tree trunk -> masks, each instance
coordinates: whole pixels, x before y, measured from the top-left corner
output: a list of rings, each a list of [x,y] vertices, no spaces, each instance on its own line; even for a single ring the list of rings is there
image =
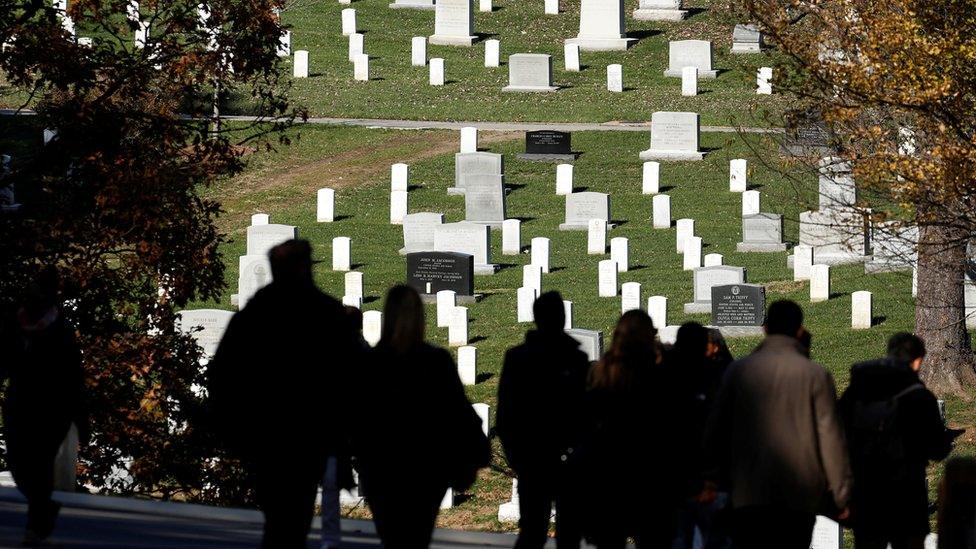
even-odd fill
[[[976,371],[974,367],[974,357],[966,325],[964,283],[968,261],[967,252],[968,232],[962,229],[937,225],[924,225],[920,227],[918,250],[916,312],[916,334],[925,341],[927,352],[920,374],[927,386],[938,394],[965,394],[966,389],[976,386]]]

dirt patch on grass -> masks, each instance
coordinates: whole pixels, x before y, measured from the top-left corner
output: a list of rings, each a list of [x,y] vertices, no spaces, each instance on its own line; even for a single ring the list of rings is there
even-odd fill
[[[297,194],[314,201],[317,188],[343,189],[389,178],[390,165],[398,161],[416,162],[457,151],[459,134],[448,131],[402,131],[388,134],[364,146],[316,158],[292,157],[271,169],[265,169],[238,177],[220,190],[220,200],[226,211],[218,223],[224,231],[241,232],[248,225],[251,213],[277,211]],[[522,138],[520,132],[479,132],[479,144],[484,145]]]

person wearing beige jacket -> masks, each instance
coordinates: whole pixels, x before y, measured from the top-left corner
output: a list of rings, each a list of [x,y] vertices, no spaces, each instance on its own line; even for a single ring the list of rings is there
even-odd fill
[[[705,446],[713,478],[731,491],[733,514],[733,541],[736,548],[754,549],[767,547],[809,549],[816,514],[822,514],[841,519],[846,518],[852,479],[844,435],[837,411],[837,399],[833,378],[823,367],[807,358],[807,351],[801,343],[803,313],[798,305],[790,301],[777,301],[770,306],[765,325],[766,337],[753,353],[730,365],[705,433]]]

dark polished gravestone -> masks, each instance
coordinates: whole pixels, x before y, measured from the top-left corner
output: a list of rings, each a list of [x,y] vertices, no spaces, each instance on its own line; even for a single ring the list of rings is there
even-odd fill
[[[474,287],[474,256],[469,254],[450,252],[423,251],[406,254],[407,274],[407,283],[419,292],[425,301],[432,302],[436,300],[436,292],[443,290],[454,290],[458,302],[475,302]]]
[[[712,325],[719,329],[726,337],[740,337],[761,335],[765,317],[766,304],[764,286],[753,284],[733,284],[712,287],[711,293],[712,315]]]
[[[525,138],[525,153],[517,156],[521,159],[539,161],[555,161],[574,160],[579,155],[572,151],[571,140],[571,133],[551,130],[526,131]]]
[[[808,111],[799,114],[796,119],[790,124],[781,140],[780,147],[782,153],[794,156],[822,156],[831,152],[834,148],[833,143],[834,137],[827,125],[816,111]]]

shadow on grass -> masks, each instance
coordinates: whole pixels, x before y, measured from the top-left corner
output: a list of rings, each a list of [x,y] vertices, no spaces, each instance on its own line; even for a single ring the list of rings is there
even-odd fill
[[[495,374],[486,372],[487,373],[482,373],[477,375],[476,378],[476,383],[482,383],[494,377],[494,375]]]
[[[488,339],[486,336],[480,335],[474,337],[470,339],[469,340],[468,345],[472,345],[479,342],[484,341]]]

